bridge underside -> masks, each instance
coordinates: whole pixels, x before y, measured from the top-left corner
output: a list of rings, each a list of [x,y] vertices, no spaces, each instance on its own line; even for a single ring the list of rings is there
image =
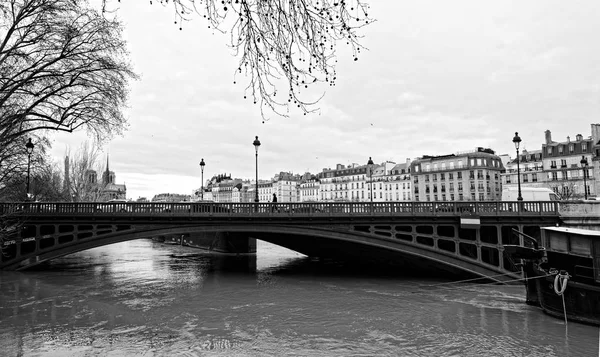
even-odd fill
[[[179,236],[185,245],[192,245],[189,236],[217,237],[226,243],[218,243],[218,247],[236,246],[231,251],[238,253],[253,252],[252,238],[260,239],[299,252],[308,256],[349,260],[362,263],[384,264],[394,266],[397,271],[449,272],[455,274],[489,277],[493,280],[506,281],[519,277],[518,271],[503,254],[503,244],[519,244],[518,238],[511,233],[513,228],[534,236],[539,236],[539,227],[555,224],[554,220],[538,217],[528,220],[514,220],[482,219],[480,227],[474,228],[462,228],[458,217],[449,217],[437,219],[412,217],[384,217],[380,219],[352,217],[344,220],[312,219],[299,222],[292,219],[251,219],[234,221],[214,219],[199,221],[186,220],[163,222],[148,220],[136,222],[105,220],[64,222],[59,224],[48,221],[38,220],[25,225],[3,244],[0,265],[1,269],[20,270],[62,256],[87,249],[134,239],[157,237],[163,235]]]

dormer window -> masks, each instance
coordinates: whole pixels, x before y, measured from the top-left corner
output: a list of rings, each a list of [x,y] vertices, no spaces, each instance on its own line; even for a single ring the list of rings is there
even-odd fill
[[[587,152],[587,143],[582,143],[582,150],[583,152]]]

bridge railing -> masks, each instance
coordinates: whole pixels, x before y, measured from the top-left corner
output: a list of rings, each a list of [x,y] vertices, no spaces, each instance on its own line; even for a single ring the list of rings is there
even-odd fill
[[[451,216],[468,214],[489,215],[558,215],[560,205],[556,202],[532,202],[476,201],[446,202],[315,202],[285,203],[214,203],[208,202],[162,203],[84,202],[69,203],[61,202],[44,202],[0,203],[0,215],[13,213],[35,215],[119,215],[160,216],[165,215],[188,216],[217,216],[221,215],[240,216],[266,215],[273,216],[301,216],[372,215],[376,216],[389,215],[428,215]]]

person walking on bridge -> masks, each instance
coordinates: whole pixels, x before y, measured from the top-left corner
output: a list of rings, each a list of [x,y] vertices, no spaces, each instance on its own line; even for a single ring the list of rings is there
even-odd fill
[[[276,211],[275,210],[275,208],[277,201],[277,197],[275,193],[273,193],[272,204],[272,212]]]

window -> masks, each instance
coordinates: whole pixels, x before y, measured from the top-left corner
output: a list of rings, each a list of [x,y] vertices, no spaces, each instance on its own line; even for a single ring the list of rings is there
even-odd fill
[[[547,153],[550,157],[552,154],[552,148],[553,147],[549,146],[547,148]]]
[[[440,180],[445,180],[445,175],[446,174],[442,173],[440,175]]]
[[[582,151],[585,152],[587,151],[587,143],[582,143]]]
[[[566,160],[562,159],[561,162],[561,166],[562,168],[566,168],[567,166]]]
[[[558,153],[561,154],[563,153],[563,147],[564,146],[560,145],[558,147]]]
[[[556,165],[556,161],[554,160],[551,161],[551,165],[550,167],[551,169],[555,169],[557,167]]]
[[[450,169],[454,169],[454,162],[450,162],[449,165],[449,167]]]
[[[433,170],[436,171],[438,170],[438,164],[436,163],[434,164],[433,165]]]
[[[471,166],[475,166],[475,159],[470,159],[470,164]]]
[[[537,182],[537,175],[538,174],[534,173],[532,175],[532,182]]]
[[[462,179],[462,172],[458,172],[457,175],[457,179]]]
[[[446,163],[442,163],[441,166],[441,168],[442,170],[446,170]]]
[[[482,159],[480,158],[477,159],[477,164],[478,166],[482,166]]]
[[[462,182],[458,182],[458,190],[461,191],[463,190],[463,184]]]
[[[449,180],[453,180],[453,173],[449,173],[448,176],[448,178]]]
[[[575,145],[571,144],[569,146],[569,152],[572,153],[574,152],[574,146]]]

